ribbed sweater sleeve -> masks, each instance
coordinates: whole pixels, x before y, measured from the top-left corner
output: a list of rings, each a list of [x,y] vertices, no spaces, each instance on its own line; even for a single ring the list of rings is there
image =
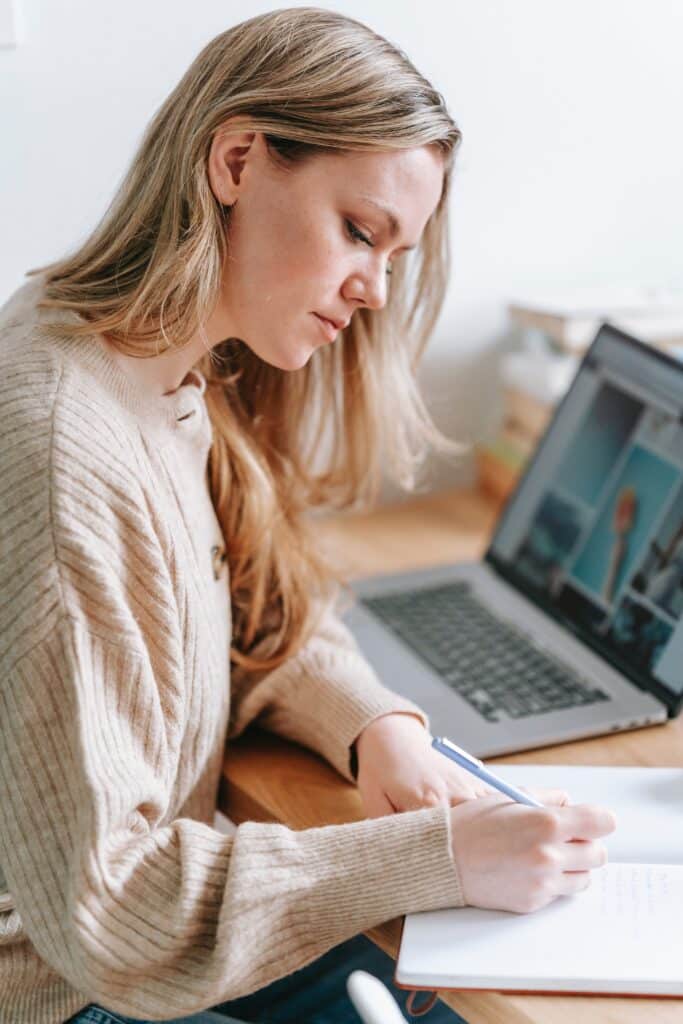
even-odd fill
[[[300,652],[269,673],[254,674],[239,668],[233,669],[232,677],[230,737],[237,737],[252,720],[264,728],[300,743],[320,753],[347,779],[353,780],[350,762],[351,747],[367,724],[381,715],[396,712],[414,714],[428,727],[428,717],[418,706],[385,687],[359,649],[354,637],[332,608],[328,605],[313,636]]]
[[[440,808],[296,833],[278,825],[244,824],[229,838],[202,823],[183,817],[161,825],[169,795],[169,756],[158,690],[148,662],[64,619],[3,678],[0,708],[0,853],[9,887],[30,938],[41,957],[86,997],[126,1015],[158,1019],[189,1014],[254,989],[301,966],[351,935],[401,913],[461,904],[457,877],[448,853],[447,814]]]

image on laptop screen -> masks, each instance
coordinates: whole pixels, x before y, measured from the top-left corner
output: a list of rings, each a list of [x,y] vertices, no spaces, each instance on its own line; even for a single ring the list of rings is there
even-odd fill
[[[654,682],[674,695],[683,692],[683,369],[606,325],[600,331],[528,471],[504,513],[488,554],[535,598],[572,625],[632,675],[650,685]]]

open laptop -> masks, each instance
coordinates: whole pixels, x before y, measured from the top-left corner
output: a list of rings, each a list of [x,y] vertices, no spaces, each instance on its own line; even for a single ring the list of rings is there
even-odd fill
[[[518,486],[505,507],[483,561],[366,580],[353,586],[359,599],[345,616],[365,655],[388,686],[414,700],[429,714],[432,734],[447,735],[480,758],[663,722],[679,712],[683,698],[683,364],[603,323]]]

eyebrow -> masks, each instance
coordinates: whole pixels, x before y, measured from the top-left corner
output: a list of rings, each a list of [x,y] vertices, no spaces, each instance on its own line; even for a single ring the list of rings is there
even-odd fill
[[[389,233],[392,240],[401,234],[401,226],[399,221],[393,208],[382,201],[367,195],[360,195],[361,200],[379,210],[385,217],[389,226]],[[413,250],[417,247],[414,245],[410,246],[401,247],[406,250]]]

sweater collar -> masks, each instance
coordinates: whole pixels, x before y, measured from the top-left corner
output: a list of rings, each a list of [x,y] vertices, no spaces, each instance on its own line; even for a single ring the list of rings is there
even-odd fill
[[[191,369],[179,387],[161,396],[152,394],[125,372],[109,351],[101,335],[95,332],[90,336],[68,337],[54,337],[62,350],[99,380],[116,401],[132,413],[142,428],[154,433],[159,440],[169,440],[179,431],[185,434],[195,431],[202,418],[208,415],[203,396],[206,389],[206,379],[198,368]],[[82,324],[86,322],[76,311],[48,308],[36,310],[38,321],[45,325],[55,321]],[[200,416],[193,416],[192,412],[200,412]]]

